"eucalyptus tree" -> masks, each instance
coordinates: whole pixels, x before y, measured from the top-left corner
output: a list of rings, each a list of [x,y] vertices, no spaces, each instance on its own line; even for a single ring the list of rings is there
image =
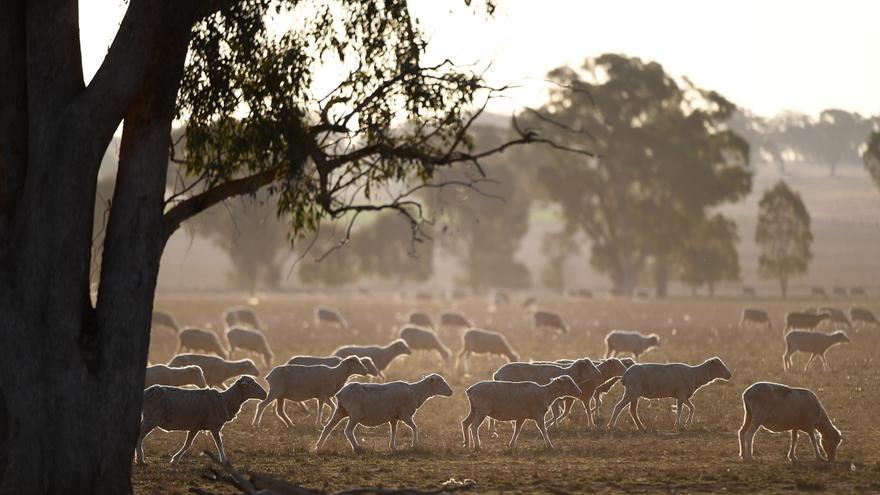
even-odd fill
[[[810,226],[810,216],[799,194],[788,187],[784,181],[780,181],[771,189],[766,191],[760,200],[758,218],[755,235],[755,241],[762,250],[758,260],[759,275],[765,278],[778,280],[782,296],[786,298],[790,279],[794,276],[805,273],[812,258],[811,245],[813,238]]]

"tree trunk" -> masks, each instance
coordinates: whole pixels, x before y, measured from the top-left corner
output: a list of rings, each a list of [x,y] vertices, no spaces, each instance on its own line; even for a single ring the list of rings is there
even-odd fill
[[[667,258],[664,256],[659,256],[655,258],[655,271],[656,293],[656,298],[666,298],[668,293],[669,274],[669,270]]]
[[[782,297],[784,300],[787,296],[788,284],[788,280],[786,276],[781,276],[780,279],[780,288]]]

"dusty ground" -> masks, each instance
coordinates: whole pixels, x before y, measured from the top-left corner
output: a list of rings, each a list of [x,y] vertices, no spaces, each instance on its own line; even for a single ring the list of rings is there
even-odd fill
[[[471,316],[480,326],[504,332],[523,359],[550,359],[575,356],[601,357],[604,352],[603,336],[611,329],[624,328],[659,333],[663,347],[644,356],[644,361],[697,363],[715,354],[723,359],[734,373],[731,382],[711,384],[696,393],[697,418],[691,431],[673,432],[672,400],[642,401],[641,417],[653,432],[638,434],[624,413],[614,433],[586,431],[582,413],[550,432],[557,450],[544,450],[536,427],[527,425],[514,455],[504,451],[510,432],[505,426],[499,439],[483,434],[484,451],[475,455],[461,448],[460,420],[468,413],[464,388],[490,375],[501,359],[475,357],[469,378],[455,372],[433,355],[416,355],[395,361],[388,370],[389,379],[413,380],[433,370],[445,375],[456,393],[451,397],[428,401],[416,416],[424,442],[420,451],[409,450],[410,433],[403,425],[397,442],[404,447],[399,454],[388,453],[388,428],[358,429],[369,452],[353,455],[339,427],[331,437],[324,454],[309,453],[319,434],[313,420],[288,403],[288,411],[297,427],[287,430],[270,409],[257,432],[250,426],[256,403],[247,403],[238,418],[224,429],[227,453],[238,468],[267,473],[314,488],[341,489],[367,485],[376,486],[434,488],[449,478],[476,480],[479,493],[573,492],[628,493],[683,493],[880,492],[880,432],[875,415],[880,402],[879,329],[850,332],[853,343],[829,351],[830,374],[818,366],[803,374],[804,355],[796,357],[797,371],[786,375],[781,368],[783,312],[818,303],[814,301],[685,300],[651,301],[588,300],[539,295],[539,306],[560,312],[573,329],[568,336],[535,335],[518,295],[508,307],[490,313],[484,297],[460,300],[404,300],[386,295],[286,296],[264,298],[257,308],[268,328],[267,336],[279,362],[297,354],[327,354],[343,343],[386,343],[392,339],[395,327],[409,310],[422,309],[435,313],[454,308]],[[788,436],[759,432],[755,443],[756,463],[747,466],[739,461],[737,435],[742,419],[740,394],[750,384],[763,379],[814,389],[845,437],[835,464],[815,463],[805,437],[800,442],[800,464],[790,465],[785,458]],[[167,463],[186,435],[156,431],[145,442],[148,466],[133,468],[136,493],[185,493],[195,485],[223,492],[224,488],[200,479],[208,460],[199,452],[215,448],[208,435],[200,435],[191,453],[176,467]],[[155,307],[173,312],[181,323],[220,328],[220,314],[225,307],[246,302],[226,295],[167,295],[159,297]],[[765,306],[775,318],[773,331],[739,330],[736,324],[743,305]],[[344,313],[353,327],[348,331],[313,328],[312,309],[317,304],[332,304]],[[165,362],[174,347],[174,335],[158,329],[153,334],[151,361]],[[605,419],[623,390],[617,386],[605,401],[602,413]],[[847,309],[853,303],[880,311],[880,300],[832,303]],[[440,333],[454,351],[460,349],[460,337],[450,330]]]

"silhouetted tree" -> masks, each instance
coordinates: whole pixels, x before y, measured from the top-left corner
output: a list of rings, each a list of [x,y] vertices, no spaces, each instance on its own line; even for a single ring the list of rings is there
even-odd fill
[[[682,240],[682,247],[677,252],[676,261],[680,269],[679,280],[692,287],[706,286],[710,297],[714,295],[716,284],[725,281],[735,281],[739,279],[740,269],[736,244],[739,239],[736,223],[720,214],[716,214],[696,224],[688,237]]]
[[[863,161],[866,168],[870,175],[873,179],[878,188],[880,188],[880,131],[875,131],[869,136],[863,156]]]
[[[791,190],[784,181],[779,181],[773,188],[765,192],[759,204],[759,211],[755,237],[755,241],[761,249],[759,260],[759,275],[765,278],[770,278],[779,280],[782,296],[786,298],[790,277],[806,272],[812,256],[810,248],[813,238],[810,228],[810,216],[799,194]]]

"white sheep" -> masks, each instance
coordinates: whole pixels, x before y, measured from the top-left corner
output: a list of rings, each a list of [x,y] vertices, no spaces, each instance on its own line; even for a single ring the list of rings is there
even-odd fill
[[[824,371],[830,371],[826,361],[825,354],[831,346],[838,344],[851,342],[844,331],[836,331],[831,334],[827,334],[815,332],[795,330],[790,332],[785,335],[786,348],[783,358],[784,370],[789,371],[792,367],[792,356],[797,352],[801,352],[810,353],[811,355],[803,371],[807,371],[809,367],[817,356],[823,365]]]
[[[336,349],[333,353],[334,356],[344,358],[350,356],[367,357],[371,358],[379,372],[379,377],[384,380],[384,371],[395,358],[402,355],[407,355],[411,354],[411,350],[404,340],[398,339],[385,346],[372,345],[368,346],[343,346]]]
[[[163,326],[172,330],[176,333],[178,332],[180,328],[174,317],[169,313],[161,311],[153,311],[152,316],[151,325],[152,327]]]
[[[269,385],[268,396],[258,405],[253,422],[254,427],[259,427],[262,416],[266,407],[276,400],[276,415],[289,427],[294,427],[293,423],[284,411],[284,404],[286,400],[298,402],[317,399],[318,403],[318,413],[316,419],[316,424],[323,425],[323,407],[342,387],[351,375],[366,375],[368,372],[361,359],[355,356],[349,356],[333,367],[322,365],[284,365],[276,367],[267,375],[266,380]]]
[[[148,388],[153,385],[163,385],[180,387],[188,385],[194,385],[202,389],[207,386],[205,378],[201,368],[193,365],[180,367],[171,367],[161,364],[146,367],[144,389]]]
[[[748,325],[750,326],[754,325],[765,326],[768,330],[772,330],[772,321],[767,311],[759,308],[743,308],[742,315],[739,325],[741,327]]]
[[[464,333],[463,338],[463,346],[461,351],[458,356],[458,363],[457,368],[463,364],[465,373],[469,373],[469,358],[471,354],[480,354],[501,355],[507,357],[509,362],[519,361],[519,355],[512,349],[505,336],[496,332],[473,328]]]
[[[229,388],[221,392],[210,389],[188,389],[156,385],[144,390],[143,409],[140,434],[136,446],[136,456],[138,464],[144,464],[143,440],[153,429],[158,428],[167,431],[188,431],[183,447],[170,460],[176,465],[191,446],[198,432],[207,430],[211,433],[219,453],[221,462],[227,461],[220,430],[236,417],[243,403],[250,399],[265,399],[266,391],[252,378],[244,376],[240,378]]]
[[[292,365],[323,365],[331,367],[335,366],[342,362],[342,358],[335,356],[328,356],[324,357],[314,356],[294,356],[285,364]],[[373,361],[371,357],[360,357],[360,359],[367,370],[367,375],[378,377],[380,372]]]
[[[407,322],[410,324],[434,330],[436,329],[433,319],[428,313],[416,311],[411,313],[408,317]]]
[[[629,353],[633,355],[635,361],[638,362],[640,355],[654,347],[660,347],[660,338],[657,334],[644,335],[638,332],[619,330],[614,330],[607,334],[605,341],[606,345],[606,351],[605,358],[614,357],[621,353]]]
[[[466,392],[470,407],[468,415],[461,421],[464,448],[472,447],[477,451],[482,447],[478,429],[487,417],[500,421],[515,421],[513,434],[508,445],[510,449],[515,450],[517,438],[526,420],[533,420],[541,433],[546,447],[554,448],[548,436],[544,418],[550,405],[560,397],[571,396],[579,396],[583,393],[570,376],[565,375],[552,379],[549,383],[542,385],[532,382],[482,381],[469,387]]]
[[[440,339],[436,332],[428,328],[410,325],[403,327],[399,333],[399,337],[407,343],[411,350],[436,351],[440,354],[443,360],[448,363],[452,355],[450,350]]]
[[[316,307],[314,311],[315,317],[315,325],[320,328],[321,324],[324,323],[332,324],[336,326],[340,329],[344,329],[348,328],[348,323],[347,321],[338,310],[327,307]]]
[[[227,355],[220,342],[217,336],[214,332],[192,327],[187,327],[178,332],[179,343],[176,354],[179,354],[185,351],[196,351],[213,353],[225,359]]]
[[[772,432],[790,431],[791,441],[788,456],[790,462],[796,462],[796,445],[799,431],[805,431],[809,437],[816,460],[821,460],[816,434],[817,430],[821,437],[821,448],[826,453],[828,461],[833,461],[838,447],[841,442],[841,433],[832,423],[822,404],[812,391],[802,388],[793,388],[782,384],[766,382],[757,382],[746,389],[742,395],[744,414],[743,425],[739,431],[740,457],[747,462],[753,460],[753,443],[756,432],[762,427]]]
[[[213,356],[197,354],[183,354],[175,356],[168,364],[170,367],[180,367],[194,365],[202,369],[207,385],[211,387],[221,388],[225,382],[231,378],[243,375],[259,376],[259,371],[251,360],[229,361]]]
[[[533,313],[534,328],[536,331],[546,329],[560,332],[564,334],[568,333],[569,328],[560,315],[553,312],[542,310],[540,310]]]
[[[337,403],[332,416],[325,426],[315,447],[316,452],[322,448],[330,434],[343,419],[348,418],[345,434],[353,450],[357,451],[361,449],[354,432],[359,423],[369,427],[375,427],[388,423],[390,427],[390,449],[396,452],[396,437],[398,420],[409,426],[413,434],[412,447],[417,448],[420,442],[418,427],[412,418],[418,410],[430,397],[437,396],[451,397],[453,391],[443,377],[437,374],[431,374],[414,383],[399,381],[381,384],[349,383],[335,395]]]
[[[240,349],[252,352],[261,355],[264,363],[267,367],[271,365],[273,355],[269,347],[264,335],[260,330],[247,328],[239,326],[234,326],[227,329],[226,333],[226,337],[229,344],[229,356],[231,359],[236,349]]]
[[[696,367],[682,363],[660,364],[635,364],[624,373],[621,380],[625,388],[624,395],[615,407],[606,428],[610,429],[615,426],[618,418],[624,407],[629,406],[629,413],[639,430],[644,432],[645,428],[638,415],[638,402],[640,398],[656,399],[663,398],[677,398],[677,411],[674,427],[678,428],[681,422],[682,404],[690,410],[684,426],[688,427],[692,424],[695,413],[695,407],[691,399],[698,389],[718,379],[729,380],[732,374],[720,358],[714,356]]]
[[[257,314],[253,309],[245,307],[232,307],[224,311],[224,318],[227,328],[238,325],[245,326],[261,331],[263,331],[265,328]]]
[[[831,319],[830,313],[811,314],[796,312],[790,312],[786,315],[783,335],[787,334],[791,330],[804,330],[813,331],[822,321]]]
[[[460,313],[447,312],[440,315],[440,325],[443,326],[455,328],[469,328],[473,326],[468,318]]]

